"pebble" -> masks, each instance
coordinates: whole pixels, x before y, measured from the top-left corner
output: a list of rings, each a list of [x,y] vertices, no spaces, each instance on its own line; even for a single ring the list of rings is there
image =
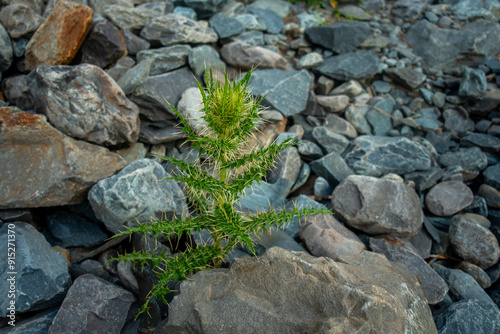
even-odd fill
[[[439,183],[430,189],[425,198],[425,203],[429,211],[433,214],[439,216],[450,216],[459,212],[472,203],[473,199],[473,194],[469,187],[466,186],[463,182],[457,181],[447,181]]]

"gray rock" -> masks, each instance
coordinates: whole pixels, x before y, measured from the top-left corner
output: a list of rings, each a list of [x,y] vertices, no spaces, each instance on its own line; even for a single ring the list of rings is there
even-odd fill
[[[138,31],[142,29],[148,22],[150,18],[144,11],[140,11],[135,7],[124,6],[119,4],[111,4],[103,7],[103,16],[110,20],[113,24],[121,29],[128,29],[134,31]]]
[[[313,27],[305,30],[305,35],[312,43],[317,44],[336,53],[340,54],[354,51],[359,46],[373,33],[368,23],[356,21],[347,21],[345,22],[339,22],[319,27]]]
[[[244,27],[247,31],[253,30],[262,31],[266,30],[266,26],[261,22],[259,21],[255,15],[249,14],[240,14],[242,15],[235,16],[235,19],[239,21]]]
[[[327,180],[322,177],[317,177],[315,181],[314,180],[313,194],[316,196],[331,196],[333,189],[329,184]]]
[[[425,171],[417,171],[404,174],[405,181],[410,181],[414,182],[417,191],[421,192],[434,186],[442,177],[444,175],[444,171],[440,168],[436,167],[432,167]]]
[[[320,65],[323,61],[324,60],[320,53],[313,52],[311,53],[306,54],[298,61],[297,66],[298,69],[308,69]]]
[[[248,6],[247,9],[247,13],[255,15],[260,22],[265,28],[266,31],[271,34],[276,34],[281,33],[284,27],[283,19],[273,10],[259,8]]]
[[[312,255],[319,257],[328,257],[336,261],[339,256],[349,256],[361,254],[366,248],[365,244],[351,231],[339,222],[331,215],[311,215],[301,220],[300,229],[300,237],[306,244]]]
[[[126,162],[118,155],[104,148],[81,141],[78,141],[66,136],[48,124],[45,116],[25,113],[16,108],[10,107],[0,108],[0,157],[0,169],[5,176],[2,182],[2,190],[0,194],[0,209],[13,208],[45,207],[79,203],[84,200],[89,189],[98,181],[115,173],[125,166]]]
[[[423,11],[427,5],[428,0],[397,0],[393,5],[391,12],[391,14],[402,19],[412,20],[418,17]]]
[[[130,308],[135,299],[133,295],[126,290],[92,275],[84,275],[77,278],[71,287],[60,309],[55,318],[49,331],[49,334],[102,332],[111,333],[120,333],[125,323]]]
[[[0,288],[6,293],[0,302],[0,318],[12,314],[8,308],[14,301],[14,320],[17,314],[40,310],[59,305],[71,284],[71,280],[68,270],[68,263],[62,254],[53,249],[43,236],[32,225],[23,222],[5,223],[0,229],[0,235],[4,241],[0,245],[0,259],[4,265],[0,273]],[[15,247],[14,266],[8,265],[8,254],[12,253],[12,243]],[[8,293],[14,294],[14,298],[8,297]],[[13,283],[15,292],[10,292]]]
[[[176,14],[167,14],[167,15],[155,17],[142,29],[140,36],[153,44],[160,44],[166,46],[177,44],[198,44],[212,43],[218,41],[218,36],[214,30],[183,16]]]
[[[370,238],[370,247],[372,251],[383,254],[391,261],[406,265],[409,269],[418,279],[421,285],[428,304],[435,304],[443,300],[448,291],[448,287],[444,280],[436,273],[418,253],[418,251],[413,247],[409,241],[399,238],[382,237],[378,238]]]
[[[232,42],[223,46],[221,50],[221,56],[228,64],[245,70],[249,70],[258,66],[260,69],[277,69],[286,70],[287,66],[287,60],[278,53],[262,47],[240,42]]]
[[[433,187],[427,194],[425,198],[425,203],[429,211],[435,215],[440,216],[450,216],[462,210],[473,202],[473,194],[469,187],[467,187],[462,181],[444,181],[446,182],[441,182]]]
[[[228,17],[221,13],[217,13],[212,16],[209,22],[211,27],[213,28],[218,35],[220,39],[228,38],[229,37],[243,33],[245,31],[245,27],[240,21],[235,18]]]
[[[500,257],[500,248],[497,239],[491,231],[465,215],[456,215],[452,220],[450,224],[449,234],[450,242],[458,255],[465,260],[477,265],[483,269],[487,269],[497,263]]]
[[[393,265],[382,256],[369,252],[364,252],[356,257],[342,257],[336,262],[330,259],[313,257],[304,253],[294,253],[275,247],[270,249],[260,258],[249,258],[236,261],[229,270],[202,271],[181,284],[181,293],[171,304],[169,319],[167,323],[157,328],[158,334],[174,332],[180,333],[190,331],[211,333],[257,332],[262,329],[262,323],[266,323],[266,330],[273,333],[306,332],[352,332],[362,327],[374,332],[383,331],[388,334],[405,332],[437,333],[428,307],[413,275],[405,268]],[[345,310],[353,309],[354,305],[365,305],[346,317]],[[391,319],[391,326],[387,327],[387,319]]]
[[[212,47],[208,45],[203,45],[196,47],[192,48],[188,55],[188,59],[189,65],[196,76],[201,76],[205,73],[205,69],[211,68],[215,72],[217,71],[223,74],[226,70],[226,64],[221,60],[219,55],[217,51]]]
[[[406,41],[414,46],[413,51],[416,55],[420,56],[428,67],[436,69],[440,69],[450,66],[460,65],[475,66],[482,64],[486,58],[493,59],[497,51],[493,46],[500,43],[500,26],[495,23],[483,20],[477,20],[464,24],[461,30],[445,29],[439,28],[426,20],[422,20],[411,26],[407,34]],[[443,48],[443,45],[453,45],[453,47]]]
[[[291,200],[286,202],[285,208],[288,212],[295,208],[300,210],[313,208],[318,209],[327,209],[324,205],[316,201],[305,195],[300,195],[295,198]],[[298,216],[294,216],[293,219],[288,221],[284,224],[279,227],[281,229],[293,238],[295,239],[299,238],[300,228],[300,221]]]
[[[188,61],[188,56],[191,51],[191,47],[188,45],[174,45],[172,46],[159,48],[148,50],[140,51],[137,55],[137,59],[138,63],[148,59],[153,59],[154,61],[151,69],[149,73],[150,76],[154,76],[162,74],[176,69],[186,65]]]
[[[290,15],[294,9],[293,10],[293,6],[290,2],[283,0],[257,0],[246,7],[251,8],[257,8],[274,11],[276,13],[282,18],[284,18]]]
[[[0,72],[4,72],[5,71],[11,66],[13,59],[13,48],[8,34],[4,27],[0,24]]]
[[[310,90],[312,86],[311,76],[306,70],[296,71],[263,70],[253,72],[248,88],[251,93],[259,98],[265,97],[262,103],[265,106],[271,107],[279,111],[286,117],[292,116],[305,110],[306,108]]]
[[[362,80],[369,79],[376,75],[379,71],[379,59],[372,51],[356,51],[355,52],[347,53],[327,58],[324,61],[320,66],[316,67],[316,70],[321,74],[336,80],[346,81],[351,80]]]
[[[344,156],[348,165],[353,169],[356,174],[366,175],[378,177],[388,173],[403,174],[415,171],[429,169],[431,163],[429,152],[423,145],[403,137],[360,136],[353,141],[354,148]]]
[[[70,2],[82,4],[86,6],[91,6],[94,10],[95,12],[95,6],[93,6],[97,1],[102,3],[106,3],[106,1],[122,2],[129,1],[127,0],[71,0],[67,2]],[[45,8],[43,11],[43,17],[45,18],[50,15],[52,11],[57,3],[58,3],[63,0],[49,0],[47,1],[43,1],[47,3],[46,4]]]
[[[201,134],[206,130],[208,126],[206,122],[203,118],[205,112],[202,112],[203,106],[203,101],[201,93],[198,87],[193,87],[187,89],[183,94],[177,105],[177,109],[196,133]]]
[[[445,121],[444,124],[444,128],[455,133],[459,136],[462,136],[469,132],[474,130],[474,122],[469,118],[468,114],[465,110],[461,108],[455,109],[446,109],[443,113],[443,117]]]
[[[356,138],[358,136],[355,128],[348,122],[343,118],[335,115],[329,115],[326,120],[325,125],[327,127],[331,130],[337,133],[347,137],[347,138],[352,139]]]
[[[463,261],[459,263],[459,265],[455,268],[461,270],[467,273],[474,278],[479,285],[484,289],[486,289],[490,287],[492,283],[490,278],[487,273],[483,269],[478,266],[471,263],[469,262]]]
[[[346,95],[337,95],[333,96],[317,96],[317,101],[319,105],[323,107],[325,111],[334,113],[341,112],[346,108],[349,103],[349,97]]]
[[[460,82],[459,93],[460,96],[469,97],[480,99],[484,96],[487,90],[487,84],[485,72],[481,70],[464,67],[463,69],[462,78]]]
[[[333,208],[348,225],[369,234],[375,235],[380,234],[389,234],[402,237],[411,237],[417,234],[422,225],[424,216],[418,196],[413,188],[401,182],[384,179],[378,179],[370,176],[350,175],[341,184],[336,187],[332,195]]]
[[[124,94],[129,95],[133,93],[136,88],[144,83],[147,79],[149,75],[151,69],[155,60],[153,59],[147,59],[142,61],[132,68],[127,71],[117,80],[117,84],[121,87]]]
[[[169,122],[160,122],[159,124],[151,123],[143,121],[141,124],[139,139],[142,142],[153,145],[174,142],[178,140],[187,138],[187,134],[182,132],[179,127]]]
[[[45,221],[47,228],[50,233],[49,239],[51,236],[54,241],[52,244],[65,248],[70,247],[80,247],[82,246],[88,248],[102,244],[108,237],[106,233],[96,224],[74,213],[61,211],[56,211],[46,216]]]
[[[144,50],[149,49],[150,45],[150,43],[138,36],[133,33],[128,29],[122,29],[122,31],[125,41],[127,48],[127,54],[133,56]]]
[[[349,167],[340,155],[336,152],[332,152],[319,159],[314,161],[310,163],[311,168],[315,174],[324,178],[325,178],[332,187],[336,186],[346,178],[350,175],[354,173]]]
[[[31,80],[29,88],[31,97],[41,112],[45,114],[53,125],[67,135],[101,145],[108,146],[137,141],[139,134],[139,111],[136,105],[127,99],[120,88],[112,78],[101,69],[93,65],[83,64],[75,67],[71,66],[52,66],[42,65],[30,74]]]
[[[229,38],[234,42],[239,42],[249,44],[255,46],[265,46],[266,44],[263,33],[259,31],[248,31],[236,36]]]
[[[394,110],[395,106],[395,102],[390,95],[378,96],[369,100],[369,104],[375,108],[370,108],[367,112],[365,116],[366,119],[372,128],[372,133],[376,136],[388,136],[393,129],[394,131],[393,122],[391,116]]]
[[[475,0],[465,0],[457,2],[453,5],[452,10],[454,12],[458,19],[467,21],[479,18],[487,19],[491,21],[496,22],[500,19],[500,6],[499,2],[486,0],[487,1]]]
[[[50,327],[59,309],[60,308],[53,308],[51,309],[37,313],[37,314],[26,319],[20,321],[16,319],[15,325],[15,329],[12,330],[12,326],[7,326],[0,329],[0,334],[16,333],[29,334],[47,334]]]
[[[390,68],[385,70],[385,73],[389,75],[394,81],[401,85],[405,88],[411,89],[415,89],[423,83],[427,77],[426,75],[420,72],[413,69],[407,68]]]
[[[479,188],[478,193],[477,191],[477,196],[480,196],[484,198],[488,206],[489,207],[497,209],[500,209],[500,191],[486,184],[482,184]]]
[[[16,76],[12,76],[2,80],[1,87],[3,93],[11,105],[15,105],[22,110],[27,110],[34,109],[35,107],[31,98],[29,94],[29,86],[30,80],[27,75],[20,75]]]
[[[142,159],[133,162],[127,166],[116,175],[100,181],[90,190],[88,197],[91,205],[96,215],[106,226],[109,231],[116,233],[127,227],[135,226],[137,222],[144,223],[149,223],[151,219],[172,218],[174,214],[179,217],[187,213],[187,207],[184,195],[176,182],[172,180],[156,182],[170,176],[158,163],[148,159]]]
[[[336,152],[341,155],[346,149],[349,145],[349,140],[342,135],[335,132],[324,126],[316,126],[312,132],[313,137],[323,149],[327,155],[332,152]]]
[[[162,121],[175,119],[176,115],[171,109],[168,104],[176,105],[181,98],[182,94],[190,87],[197,87],[196,80],[188,67],[163,74],[149,77],[144,83],[136,88],[130,99],[139,106],[140,114],[151,121]]]
[[[354,126],[358,133],[372,135],[372,129],[366,118],[367,113],[372,109],[370,107],[364,106],[351,105],[346,108],[345,117],[348,122]]]
[[[485,151],[492,152],[496,153],[500,151],[500,138],[488,134],[476,133],[471,133],[461,138],[461,144],[466,147],[478,146]]]
[[[255,182],[245,190],[240,199],[236,204],[237,208],[241,211],[247,214],[252,214],[270,211],[272,209],[279,211],[285,207],[285,199],[293,183],[286,179],[279,179],[273,184],[262,181],[259,183]]]
[[[181,15],[186,17],[192,20],[196,21],[197,19],[197,14],[195,10],[190,7],[176,6],[173,12],[175,14]]]
[[[185,5],[195,10],[197,14],[200,19],[204,19],[220,11],[223,7],[226,1],[222,0],[184,0]]]
[[[276,159],[276,163],[272,169],[268,171],[267,176],[267,182],[272,183],[276,183],[280,178],[286,179],[290,181],[290,186],[288,192],[297,179],[299,174],[302,162],[296,147],[287,147],[281,151],[279,155]]]
[[[18,39],[36,31],[43,21],[43,17],[35,12],[35,10],[27,4],[17,3],[13,3],[4,7],[0,12],[0,21],[9,34],[11,38]]]
[[[485,153],[481,151],[480,147],[474,147],[470,148],[461,148],[457,151],[453,152],[447,152],[439,156],[439,164],[445,167],[449,167],[460,166],[465,170],[480,171],[487,167],[487,157]]]
[[[497,165],[490,166],[483,171],[483,175],[485,180],[485,183],[497,189],[500,189],[500,164],[495,164]]]

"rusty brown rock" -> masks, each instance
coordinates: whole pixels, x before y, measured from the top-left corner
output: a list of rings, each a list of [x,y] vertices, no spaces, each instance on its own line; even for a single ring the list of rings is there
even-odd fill
[[[108,149],[67,137],[48,123],[45,116],[26,113],[14,107],[0,108],[0,155],[0,177],[2,184],[0,195],[0,209],[56,206],[79,203],[85,199],[90,188],[99,181],[114,174],[126,165],[125,160],[115,153],[111,153]]]
[[[81,4],[71,2],[59,1],[51,13],[37,30],[26,46],[26,57],[25,68],[28,72],[34,69],[39,65],[65,65],[70,64],[83,42],[92,25],[93,19],[93,12],[91,8]]]

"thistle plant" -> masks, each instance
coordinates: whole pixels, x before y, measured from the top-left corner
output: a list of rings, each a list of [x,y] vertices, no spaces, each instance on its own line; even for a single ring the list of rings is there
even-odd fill
[[[153,287],[139,313],[148,312],[148,303],[154,297],[167,304],[166,295],[172,292],[167,286],[171,280],[180,281],[201,270],[220,267],[225,257],[232,249],[240,244],[246,244],[251,252],[255,254],[251,234],[258,234],[262,231],[268,231],[274,226],[278,226],[292,220],[295,215],[300,217],[312,214],[331,214],[329,210],[307,209],[277,210],[273,208],[268,212],[263,212],[252,215],[245,215],[237,210],[236,204],[246,189],[256,182],[260,182],[283,148],[294,145],[292,138],[279,143],[275,142],[265,147],[249,148],[248,142],[260,117],[260,101],[256,101],[247,90],[252,71],[248,72],[241,80],[230,83],[226,73],[224,85],[214,79],[211,71],[206,70],[206,89],[198,81],[198,86],[202,96],[204,119],[207,128],[200,133],[196,133],[185,118],[171,105],[172,110],[176,113],[193,149],[199,148],[199,157],[206,156],[202,163],[190,163],[174,157],[160,157],[177,167],[178,172],[169,178],[183,183],[186,196],[190,205],[196,213],[184,218],[176,218],[169,220],[154,220],[149,224],[142,224],[119,233],[115,237],[137,233],[154,236],[156,240],[160,234],[171,237],[192,236],[192,232],[206,230],[210,232],[213,242],[195,247],[190,247],[173,257],[168,257],[164,254],[155,254],[144,251],[130,253],[118,256],[114,261],[131,261],[142,266],[151,265],[159,283]]]

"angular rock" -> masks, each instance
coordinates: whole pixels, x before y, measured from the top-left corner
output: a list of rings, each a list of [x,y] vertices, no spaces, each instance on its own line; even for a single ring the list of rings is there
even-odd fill
[[[336,115],[329,115],[326,120],[325,125],[327,127],[331,130],[346,137],[350,139],[353,139],[357,137],[357,133],[355,128],[348,122],[343,118],[335,116]]]
[[[490,230],[464,215],[456,215],[452,220],[450,224],[449,233],[450,242],[457,254],[462,258],[467,261],[477,265],[483,269],[487,269],[497,263],[500,257],[500,249],[498,241],[495,236]]]
[[[26,334],[46,334],[52,323],[59,309],[60,308],[51,308],[51,309],[37,313],[36,315],[32,316],[27,319],[15,322],[15,330],[11,332],[11,326],[8,326],[0,328],[0,334],[7,334],[16,332]]]
[[[485,180],[485,183],[497,189],[500,189],[500,164],[495,164],[497,165],[490,166],[483,171],[483,175]]]
[[[432,187],[441,179],[445,172],[440,168],[436,167],[432,167],[425,171],[418,171],[404,174],[405,182],[412,181],[415,185],[417,191],[421,192]]]
[[[472,203],[473,199],[473,194],[469,187],[466,186],[463,182],[457,181],[445,181],[434,186],[427,194],[425,198],[425,203],[429,211],[435,215],[440,216],[450,216],[460,211]]]
[[[302,140],[298,144],[297,148],[300,155],[305,158],[315,160],[320,158],[324,155],[322,149],[315,143],[310,141]]]
[[[283,0],[256,0],[251,4],[247,7],[252,10],[255,8],[270,10],[278,14],[281,18],[285,18],[291,14],[293,10],[293,6],[290,2]]]
[[[155,61],[154,59],[145,59],[139,63],[135,66],[131,68],[123,74],[120,77],[116,82],[120,86],[122,90],[125,95],[131,95],[137,87],[143,84],[147,79]]]
[[[300,226],[300,237],[306,244],[312,255],[319,257],[328,257],[336,261],[339,256],[349,256],[361,254],[366,248],[365,244],[351,231],[339,222],[331,215],[323,215],[310,216],[302,219]]]
[[[276,69],[286,70],[287,66],[287,61],[280,54],[259,46],[255,46],[245,43],[237,42],[233,42],[223,46],[221,50],[221,56],[228,64],[245,70],[249,70],[258,66],[261,69],[275,68]]]
[[[285,201],[289,190],[293,183],[286,179],[279,179],[274,183],[272,184],[262,181],[260,183],[254,182],[250,187],[246,188],[240,199],[236,204],[237,209],[247,214],[253,214],[267,212],[273,209],[280,212],[280,209],[285,207]]]
[[[450,66],[460,65],[475,66],[482,64],[485,59],[493,59],[497,51],[494,45],[500,44],[500,26],[495,23],[480,19],[464,24],[461,30],[439,28],[426,20],[421,20],[411,26],[407,34],[406,41],[414,46],[413,53],[421,57],[425,63],[429,68],[440,69]],[[443,45],[451,46],[443,48]]]
[[[341,112],[346,108],[349,103],[349,97],[346,95],[336,95],[334,96],[317,96],[317,100],[318,104],[324,108],[327,112],[333,112],[331,113]]]
[[[276,10],[271,10],[249,6],[247,9],[247,13],[252,14],[256,16],[259,22],[264,26],[266,31],[270,34],[279,34],[283,30],[284,26],[283,20],[281,16],[277,14]]]
[[[41,65],[65,65],[70,64],[83,42],[92,25],[93,19],[93,11],[87,6],[71,2],[64,1],[60,1],[31,38],[26,47],[25,55],[26,59],[25,64],[25,70],[30,71]]]
[[[14,314],[41,310],[58,305],[62,300],[71,283],[71,278],[68,271],[68,264],[63,255],[53,249],[43,236],[32,225],[23,222],[5,223],[0,229],[0,235],[5,241],[0,244],[0,259],[4,265],[0,272],[0,288],[5,292],[5,296],[0,301],[0,317],[5,317],[11,312],[7,309],[11,301],[15,301],[15,309]],[[8,243],[15,244],[15,265],[11,269],[8,265],[8,253],[12,253],[10,245],[8,250]],[[12,282],[15,287],[15,298],[7,298],[7,293],[10,289]],[[13,276],[15,276],[14,281],[8,281]]]
[[[418,17],[426,7],[428,0],[397,0],[393,5],[391,12],[391,14],[402,19],[407,19],[412,20]]]
[[[48,124],[44,115],[29,114],[12,107],[0,108],[0,141],[5,144],[0,145],[0,168],[4,176],[3,187],[0,193],[0,209],[56,206],[79,203],[84,200],[89,189],[100,180],[115,173],[127,164],[119,155],[110,152],[104,148],[70,138]]]
[[[466,147],[477,146],[486,151],[496,153],[500,151],[500,138],[488,134],[476,133],[471,133],[461,138],[461,144]]]
[[[373,33],[368,23],[356,21],[347,21],[345,22],[339,22],[318,27],[309,28],[304,31],[305,35],[312,43],[317,44],[336,53],[340,54],[354,51],[359,46]]]
[[[154,76],[162,74],[176,69],[186,65],[187,63],[188,55],[190,54],[191,48],[189,45],[175,45],[167,47],[157,48],[149,50],[140,51],[137,55],[137,61],[141,62],[145,60],[150,59],[154,60],[152,67],[149,73],[150,76]]]
[[[202,19],[206,18],[218,12],[223,8],[225,1],[221,0],[184,0],[185,5],[189,7],[194,9],[197,13],[199,18]]]
[[[290,189],[297,179],[299,174],[302,162],[296,147],[287,147],[281,151],[278,157],[276,158],[277,162],[273,168],[267,173],[267,182],[271,183],[275,183],[281,178],[287,179],[291,182]]]
[[[298,69],[307,69],[312,68],[318,66],[322,63],[324,59],[322,55],[318,53],[314,52],[306,54],[298,61],[297,66]]]
[[[30,84],[30,94],[40,111],[44,113],[53,125],[67,135],[101,145],[110,146],[125,143],[131,143],[137,141],[139,134],[139,108],[127,99],[115,81],[100,68],[93,65],[84,64],[77,66],[38,66],[36,70],[30,74],[32,80]]]
[[[463,70],[462,78],[460,82],[459,95],[462,96],[475,98],[480,99],[484,96],[487,90],[487,82],[485,72],[481,70],[473,69],[466,67]]]
[[[167,15],[155,17],[143,28],[140,34],[141,37],[154,44],[160,44],[166,46],[176,44],[206,44],[216,42],[218,39],[216,32],[212,29],[178,14],[167,14]]]
[[[428,151],[423,145],[403,137],[362,136],[359,136],[353,142],[354,148],[345,155],[345,160],[350,167],[358,174],[373,176],[378,177],[388,173],[403,174],[419,170],[425,170],[429,169],[431,163]]]
[[[305,163],[303,163],[296,181],[288,193],[292,193],[301,188],[307,181],[310,175],[311,171],[309,164]]]
[[[123,33],[107,20],[100,20],[93,23],[87,37],[81,46],[80,50],[79,59],[80,63],[92,64],[102,68],[106,68],[113,65],[121,58],[127,54],[127,47]]]
[[[461,148],[457,151],[453,152],[449,151],[439,156],[439,164],[446,167],[450,167],[459,166],[466,170],[476,171],[480,171],[486,168],[488,163],[486,154],[478,147],[473,147],[469,148]]]
[[[425,80],[427,76],[421,72],[408,68],[390,68],[385,70],[385,73],[389,75],[394,81],[406,88],[411,89],[415,89],[421,85]]]
[[[331,130],[325,126],[316,126],[312,132],[313,137],[323,149],[327,155],[332,152],[336,152],[341,155],[346,149],[349,145],[349,140],[342,135],[335,132]]]
[[[445,121],[444,124],[444,128],[455,133],[459,136],[463,136],[469,132],[474,131],[474,121],[469,118],[468,114],[465,110],[461,108],[455,109],[446,109],[443,113],[443,117]]]
[[[175,214],[178,218],[187,213],[187,207],[183,192],[173,180],[157,182],[170,176],[161,165],[151,159],[141,159],[133,162],[123,169],[116,175],[100,181],[89,192],[88,199],[98,219],[104,223],[109,231],[116,233],[127,227],[135,226],[137,222],[148,223],[153,219],[160,219],[164,218],[171,219]]]
[[[418,279],[421,285],[428,304],[435,304],[443,300],[448,291],[448,287],[444,280],[429,266],[422,257],[420,257],[416,249],[406,240],[399,238],[382,237],[378,238],[370,238],[370,247],[372,251],[383,254],[391,261],[406,265],[409,269]]]
[[[341,184],[336,187],[332,195],[332,202],[335,212],[350,226],[372,235],[385,234],[409,238],[417,234],[422,225],[424,217],[418,196],[413,188],[401,182],[385,179],[378,179],[370,176],[350,175]]]
[[[324,61],[321,65],[314,69],[321,74],[336,80],[346,81],[351,80],[362,80],[369,79],[376,75],[379,71],[379,59],[372,51],[357,51],[327,58]]]
[[[104,7],[102,14],[108,19],[116,26],[122,29],[128,29],[133,31],[137,31],[141,29],[148,23],[149,19],[148,15],[144,12],[137,9],[137,7],[125,6],[118,4],[113,4]]]
[[[382,96],[378,96],[371,99],[368,104],[375,108],[371,108],[366,112],[365,117],[368,122],[371,126],[373,134],[376,136],[388,136],[393,129],[393,120],[391,117],[395,107],[395,102],[390,95],[386,95]]]
[[[75,0],[70,0],[69,2],[77,3],[83,5],[88,6],[94,10],[96,8],[95,3],[98,1],[102,3],[105,3],[111,1],[119,1],[124,2],[129,0]],[[45,9],[43,11],[43,16],[44,18],[48,17],[53,10],[56,5],[61,1],[65,1],[63,0],[49,0],[47,1],[43,0],[44,3],[46,3]],[[100,13],[97,10],[96,13]],[[32,0],[27,0],[30,1]]]
[[[358,133],[372,135],[372,127],[368,122],[366,118],[367,113],[372,109],[367,106],[361,106],[351,105],[346,108],[345,113],[345,117],[348,122],[354,126]]]
[[[13,3],[1,9],[0,16],[0,21],[8,32],[11,38],[18,39],[31,33],[38,29],[43,21],[43,17],[36,13],[28,4],[17,3]]]
[[[467,21],[478,18],[484,18],[496,23],[500,18],[500,5],[496,1],[466,0],[455,3],[452,9],[455,14],[459,20],[463,20]]]
[[[235,18],[228,17],[221,13],[215,13],[210,20],[210,25],[215,31],[218,35],[220,39],[226,38],[243,33],[245,29],[244,25],[238,20]]]
[[[35,107],[31,98],[29,94],[29,86],[30,80],[27,75],[19,75],[17,76],[12,76],[2,80],[1,87],[2,92],[9,102],[11,106],[12,105],[16,106],[22,110],[27,110],[34,109]]]
[[[151,121],[163,121],[175,119],[176,116],[169,106],[169,103],[175,106],[179,101],[183,93],[190,87],[197,87],[196,80],[187,66],[183,68],[163,74],[149,77],[144,83],[136,88],[130,98],[135,103],[139,106],[140,114]]]
[[[314,182],[313,192],[314,196],[319,196],[317,197],[326,196],[331,196],[333,189],[328,183],[328,181],[322,177],[317,177]]]
[[[126,290],[92,275],[87,274],[77,278],[71,287],[62,305],[55,318],[49,331],[50,334],[103,332],[110,333],[120,333],[127,319],[127,315],[132,304],[135,300],[134,296]]]
[[[11,66],[13,59],[13,48],[8,34],[4,27],[0,24],[0,72],[4,72],[5,71]]]
[[[149,49],[150,45],[150,43],[131,32],[129,29],[122,29],[122,31],[125,41],[127,48],[127,53],[132,56],[133,56],[140,52],[141,51]]]
[[[356,257],[342,257],[336,262],[330,259],[312,257],[304,253],[293,253],[273,246],[259,259],[253,257],[236,261],[230,269],[200,272],[181,284],[181,293],[171,304],[169,319],[167,323],[157,329],[158,334],[191,331],[208,333],[259,332],[265,322],[267,331],[274,333],[296,332],[300,333],[313,332],[335,333],[345,331],[351,333],[362,327],[369,331],[391,333],[413,332],[437,333],[428,307],[413,275],[401,266],[394,266],[382,256],[369,252],[364,252]],[[357,309],[346,317],[345,310]],[[391,326],[386,326],[390,318]]]
[[[461,270],[467,273],[474,278],[479,285],[484,289],[486,289],[490,287],[492,283],[490,278],[486,272],[478,266],[471,263],[469,262],[463,261],[459,263],[459,265],[455,268]]]
[[[259,98],[265,97],[262,103],[265,106],[271,107],[278,110],[286,117],[292,116],[305,110],[306,108],[310,90],[312,85],[311,76],[306,70],[295,71],[265,70],[253,71],[248,89],[252,94]]]
[[[341,156],[337,152],[333,152],[326,155],[320,159],[314,161],[310,163],[311,168],[317,175],[322,177],[326,179],[331,186],[335,187],[346,178],[354,173],[345,162]]]
[[[189,53],[188,58],[189,65],[196,76],[201,76],[205,73],[205,69],[210,68],[215,72],[217,71],[223,73],[226,71],[226,64],[221,60],[219,55],[217,51],[212,47],[208,45],[202,45],[191,49]]]
[[[243,14],[233,17],[237,20],[244,26],[244,29],[248,31],[252,30],[263,31],[266,29],[266,26],[258,20],[256,16],[251,14]]]

